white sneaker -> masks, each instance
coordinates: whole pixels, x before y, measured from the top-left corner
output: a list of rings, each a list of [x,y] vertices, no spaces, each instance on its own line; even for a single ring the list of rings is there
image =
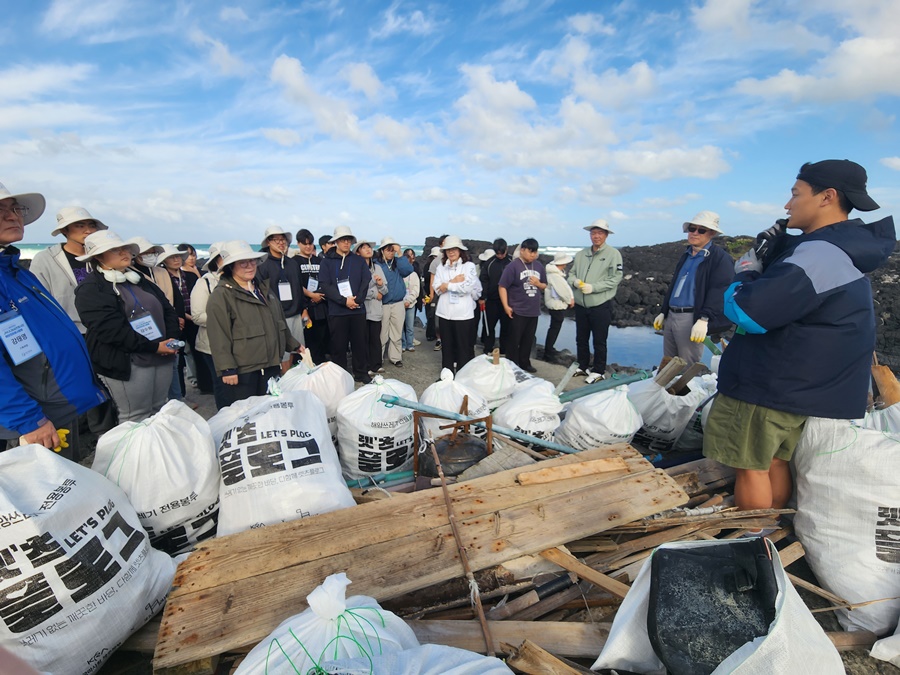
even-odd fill
[[[587,376],[585,380],[585,384],[591,384],[604,379],[605,375],[601,373],[596,373],[590,372]]]
[[[573,376],[580,377],[586,376],[591,371],[586,371],[580,368],[578,368],[573,374]]]
[[[421,345],[421,342],[419,340],[415,339],[413,341],[413,346],[417,346]]]

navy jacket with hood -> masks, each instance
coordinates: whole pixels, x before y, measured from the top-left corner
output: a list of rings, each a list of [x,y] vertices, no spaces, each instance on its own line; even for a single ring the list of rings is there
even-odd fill
[[[785,237],[775,256],[762,273],[752,272],[739,273],[725,294],[725,313],[738,327],[738,333],[723,354],[718,375],[718,391],[730,397],[777,410],[803,415],[840,419],[860,419],[865,413],[875,336],[875,322],[870,282],[864,275],[883,265],[897,244],[892,217],[868,225],[857,219],[837,223],[807,234]]]
[[[319,275],[319,288],[326,297],[328,304],[328,315],[333,316],[365,316],[365,301],[371,275],[365,260],[358,255],[351,253],[342,258],[335,247],[329,250],[320,262]],[[349,279],[351,290],[360,308],[352,310],[346,307],[346,300],[341,294],[337,283],[343,279]]]

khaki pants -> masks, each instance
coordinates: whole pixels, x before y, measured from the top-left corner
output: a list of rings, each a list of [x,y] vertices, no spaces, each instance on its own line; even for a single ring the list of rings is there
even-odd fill
[[[401,340],[405,318],[405,310],[404,303],[401,301],[396,303],[388,304],[383,305],[383,315],[381,325],[381,341],[382,349],[387,348],[387,359],[393,363],[402,361],[402,357]]]

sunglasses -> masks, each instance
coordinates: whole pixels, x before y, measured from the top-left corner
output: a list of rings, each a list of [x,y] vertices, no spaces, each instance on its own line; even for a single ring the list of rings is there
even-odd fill
[[[693,233],[699,233],[700,235],[704,235],[711,230],[709,230],[706,228],[693,225],[688,225],[688,232]]]

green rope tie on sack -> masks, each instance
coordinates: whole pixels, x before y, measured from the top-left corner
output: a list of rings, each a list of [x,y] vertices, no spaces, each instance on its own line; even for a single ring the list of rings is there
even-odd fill
[[[137,429],[149,426],[145,421],[141,421],[128,430],[117,443],[104,473],[105,478],[109,478],[109,472],[117,457],[121,443],[127,443],[123,453],[127,455],[131,448],[131,438]],[[124,465],[124,456],[120,463],[118,472],[115,481],[117,486],[121,485],[119,483]]]

